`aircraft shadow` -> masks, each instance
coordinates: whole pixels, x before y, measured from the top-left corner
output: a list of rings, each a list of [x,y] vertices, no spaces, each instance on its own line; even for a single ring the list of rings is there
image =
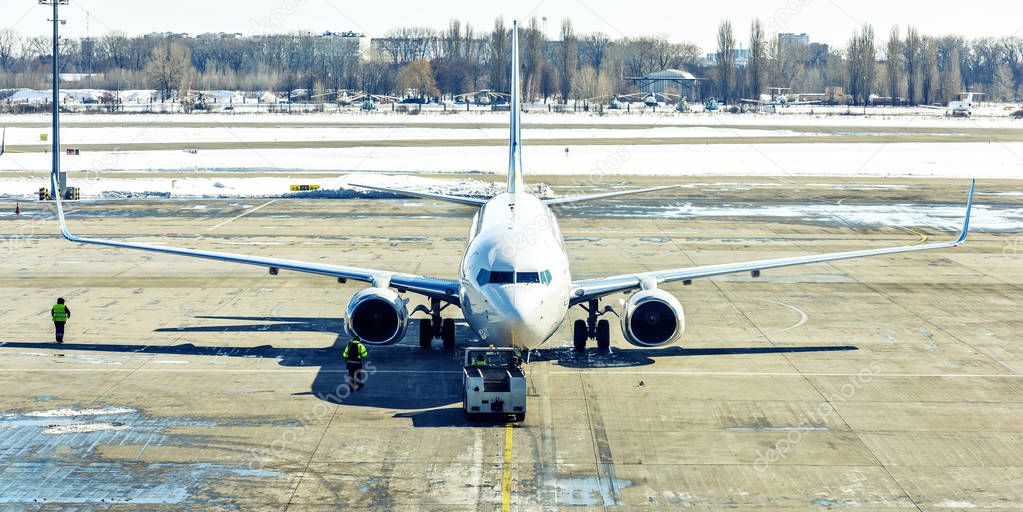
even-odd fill
[[[603,351],[592,348],[580,353],[569,347],[533,350],[529,362],[553,361],[560,366],[570,368],[633,367],[655,364],[655,358],[674,357],[776,354],[818,352],[851,351],[858,350],[858,347],[849,345],[822,345],[816,346],[781,347],[730,347],[689,349],[678,346],[659,348],[615,348]]]
[[[424,351],[418,347],[418,323],[414,322],[402,343],[389,346],[371,347],[365,387],[357,392],[348,388],[346,367],[340,355],[349,338],[346,334],[339,334],[330,346],[290,348],[262,345],[250,347],[231,347],[185,344],[166,346],[123,344],[4,342],[0,347],[42,350],[261,358],[276,359],[279,365],[287,367],[319,367],[308,391],[297,392],[293,395],[312,395],[329,403],[410,411],[395,416],[412,418],[414,425],[428,427],[451,426],[480,426],[488,423],[466,421],[459,407],[436,409],[461,402],[462,350],[451,352],[437,348]],[[655,363],[655,358],[843,351],[858,350],[856,346],[804,346],[800,347],[756,347],[688,349],[680,347],[656,349],[614,349],[610,351],[589,350],[579,354],[569,347],[532,350],[530,362],[550,361],[567,368],[591,368],[645,366]],[[342,320],[324,318],[200,317],[202,319],[233,319],[251,323],[229,326],[165,328],[156,332],[344,332]],[[464,340],[472,337],[469,329],[460,323],[457,331],[458,339]]]
[[[219,326],[197,326],[166,328],[155,329],[155,332],[191,332],[195,333],[210,332],[340,332],[343,321],[337,318],[299,317],[257,317],[235,316],[196,316],[197,319],[230,320],[254,322],[250,324]]]

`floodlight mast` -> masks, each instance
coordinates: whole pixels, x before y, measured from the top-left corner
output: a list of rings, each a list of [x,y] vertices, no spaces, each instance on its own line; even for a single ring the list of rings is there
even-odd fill
[[[52,34],[52,129],[51,139],[52,147],[52,173],[60,178],[51,191],[51,197],[62,197],[66,184],[66,175],[60,171],[59,115],[59,84],[60,80],[58,70],[59,46],[59,25],[67,22],[59,19],[59,6],[68,4],[70,0],[38,0],[38,4],[52,6],[52,19],[47,20],[53,23]]]

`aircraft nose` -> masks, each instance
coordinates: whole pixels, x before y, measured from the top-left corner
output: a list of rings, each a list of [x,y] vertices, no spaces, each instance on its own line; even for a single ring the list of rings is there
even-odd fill
[[[541,302],[526,290],[509,288],[503,294],[505,299],[500,310],[500,332],[511,344],[527,346],[544,340],[547,334],[544,329],[541,306]]]

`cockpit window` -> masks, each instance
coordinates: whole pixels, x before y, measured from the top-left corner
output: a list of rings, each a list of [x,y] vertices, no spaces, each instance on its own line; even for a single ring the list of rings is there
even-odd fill
[[[515,273],[513,272],[495,271],[491,271],[490,276],[489,283],[494,284],[509,284],[514,283]]]
[[[518,272],[516,276],[516,283],[533,284],[540,283],[540,273],[536,272]]]
[[[492,271],[485,269],[481,269],[477,276],[477,283],[481,286],[488,284],[511,284],[515,283],[524,284],[540,284],[549,285],[552,279],[550,271],[536,272],[522,272]]]

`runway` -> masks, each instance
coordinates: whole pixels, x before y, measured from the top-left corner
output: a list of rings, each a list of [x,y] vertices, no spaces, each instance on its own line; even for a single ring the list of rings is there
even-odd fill
[[[992,222],[992,214],[1020,209],[1016,181],[978,181],[979,230],[959,249],[764,271],[762,278],[726,276],[669,287],[686,309],[686,331],[678,345],[647,350],[628,346],[614,326],[611,352],[573,353],[568,324],[528,363],[529,412],[521,425],[468,423],[461,414],[459,353],[419,349],[414,325],[400,345],[369,348],[373,368],[366,390],[351,393],[343,383],[341,314],[356,285],[286,272],[274,277],[257,268],[70,244],[61,239],[45,205],[22,203],[23,216],[0,215],[0,486],[0,509],[231,510],[660,510],[703,509],[1013,510],[1023,508],[1023,305],[1023,255],[1020,228]],[[943,240],[955,236],[946,227],[892,222],[931,216],[904,216],[871,223],[850,217],[847,210],[888,205],[959,207],[965,191],[963,180],[788,178],[776,187],[757,186],[766,178],[679,178],[615,177],[614,186],[693,185],[625,202],[615,216],[600,204],[558,212],[576,278],[664,268]],[[146,200],[79,202],[68,220],[76,233],[453,277],[471,215],[466,208],[419,199]],[[64,346],[52,343],[48,311],[57,295],[65,297],[73,313]],[[602,186],[567,176],[529,176],[563,194]],[[766,214],[781,206],[837,212],[778,217]],[[676,215],[682,203],[703,207],[728,206],[709,215]],[[459,323],[459,347],[472,343],[472,333]],[[0,200],[0,212],[14,211],[14,202]]]

